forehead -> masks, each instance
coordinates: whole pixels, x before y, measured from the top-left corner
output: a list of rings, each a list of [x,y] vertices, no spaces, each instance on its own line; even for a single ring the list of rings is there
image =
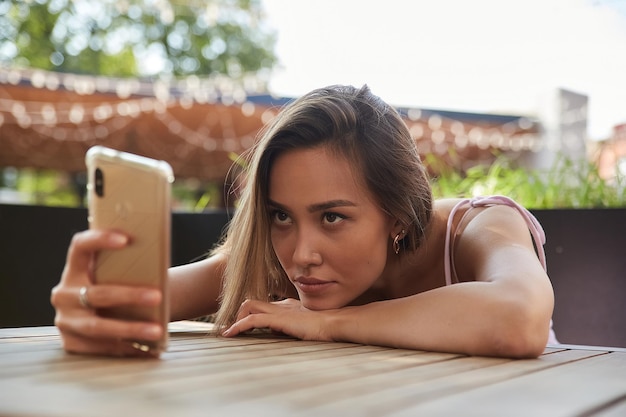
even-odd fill
[[[370,192],[365,185],[363,176],[350,160],[326,147],[318,147],[310,149],[299,149],[286,151],[277,157],[270,170],[269,183],[269,198],[276,201],[290,199],[297,194],[298,198],[305,200],[309,203],[341,198],[373,200]]]

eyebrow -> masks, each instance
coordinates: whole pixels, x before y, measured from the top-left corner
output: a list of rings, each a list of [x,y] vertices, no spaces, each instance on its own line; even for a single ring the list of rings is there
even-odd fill
[[[312,204],[307,207],[307,210],[311,213],[328,210],[339,207],[356,207],[356,204],[348,200],[337,199],[319,203]],[[269,201],[269,205],[277,208],[282,210],[283,209],[287,212],[286,207],[270,199]]]

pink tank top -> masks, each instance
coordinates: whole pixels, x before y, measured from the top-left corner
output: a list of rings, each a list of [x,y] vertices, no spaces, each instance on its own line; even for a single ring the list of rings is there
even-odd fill
[[[452,226],[454,218],[459,209],[469,206],[458,224],[461,224],[466,216],[472,208],[481,207],[486,207],[496,205],[505,205],[516,209],[524,219],[532,236],[537,253],[542,266],[547,272],[547,267],[545,254],[543,246],[545,243],[545,234],[543,229],[537,219],[526,209],[510,198],[504,196],[496,195],[494,196],[467,198],[460,201],[452,208],[448,219],[447,224],[444,254],[444,270],[446,286],[453,284],[453,275],[456,283],[458,280],[454,264],[452,247],[454,246],[455,234]],[[553,330],[551,320],[548,344],[558,344],[555,334]]]

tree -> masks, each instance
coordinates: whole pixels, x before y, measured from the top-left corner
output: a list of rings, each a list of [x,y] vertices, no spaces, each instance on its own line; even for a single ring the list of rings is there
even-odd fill
[[[103,0],[40,0],[19,2],[0,0],[0,62],[62,72],[82,73],[121,77],[138,76],[142,77],[226,74],[236,80],[252,74],[263,80],[277,61],[274,51],[275,34],[265,25],[263,11],[258,0]]]

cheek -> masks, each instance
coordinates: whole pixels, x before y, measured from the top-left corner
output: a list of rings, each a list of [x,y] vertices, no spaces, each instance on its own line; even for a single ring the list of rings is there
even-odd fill
[[[340,256],[334,256],[335,260],[343,265],[343,269],[350,271],[350,275],[356,275],[364,280],[375,280],[381,275],[386,265],[388,252],[386,234],[381,233],[369,234],[361,236],[355,236],[351,239],[351,243],[343,252]]]
[[[280,234],[276,232],[272,231],[271,234],[271,243],[274,251],[281,265],[285,268],[285,263],[289,258],[289,252],[290,252],[288,240],[283,236],[279,236]]]

